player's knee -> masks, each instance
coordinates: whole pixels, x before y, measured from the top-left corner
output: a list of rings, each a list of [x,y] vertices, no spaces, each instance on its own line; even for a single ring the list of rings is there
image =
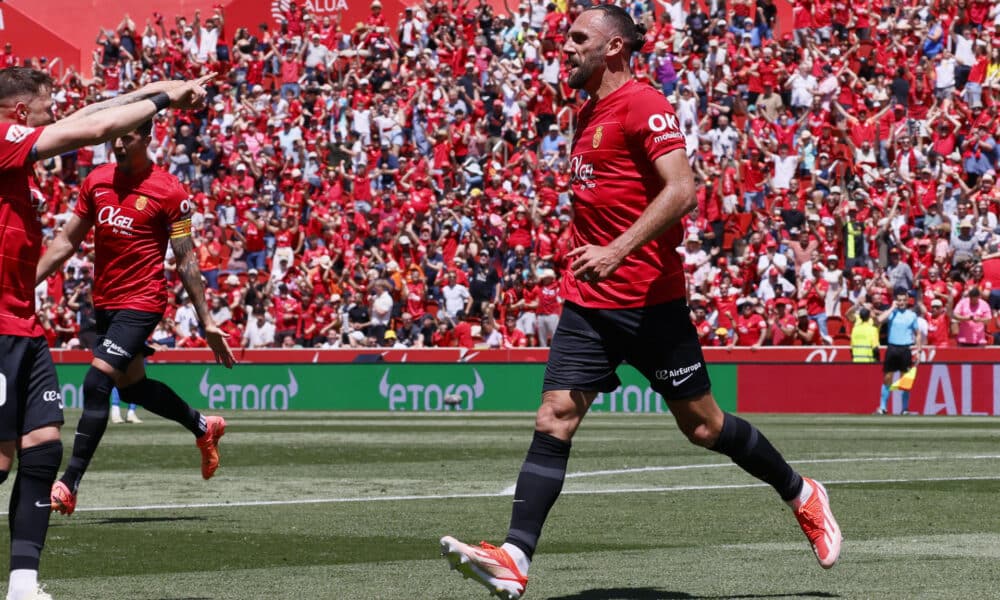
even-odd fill
[[[127,386],[119,387],[119,392],[120,400],[128,404],[135,404],[143,407],[146,396],[148,392],[145,385],[148,380],[145,376],[139,380],[130,382]]]
[[[721,432],[720,428],[715,427],[710,423],[707,422],[685,427],[682,427],[682,431],[687,438],[691,443],[701,447],[712,448],[716,443]]]
[[[63,454],[63,446],[60,439],[21,449],[18,456],[18,470],[21,475],[51,481],[55,481]]]
[[[110,411],[109,402],[111,392],[115,385],[113,378],[96,367],[91,367],[85,376],[83,384],[83,405],[85,410],[90,411],[106,413]]]
[[[536,417],[535,430],[539,431],[561,439],[568,439],[575,432],[580,420],[574,407],[551,402],[544,402],[537,412]]]

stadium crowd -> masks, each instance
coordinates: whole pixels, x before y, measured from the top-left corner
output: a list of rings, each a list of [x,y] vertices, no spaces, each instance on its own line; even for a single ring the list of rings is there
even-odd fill
[[[92,80],[43,57],[22,57],[7,44],[2,65],[29,64],[54,74],[57,118],[89,102],[129,92],[153,80],[217,72],[205,112],[160,114],[154,123],[150,150],[156,163],[186,183],[195,202],[194,231],[214,317],[241,347],[508,347],[546,345],[559,312],[558,280],[569,245],[572,115],[583,99],[566,86],[559,48],[580,4],[529,0],[503,11],[461,0],[416,3],[397,19],[373,0],[369,17],[355,25],[312,15],[302,3],[290,2],[279,26],[231,30],[220,7],[210,15],[153,17],[140,26],[127,16],[113,29],[97,33]],[[672,99],[698,184],[698,209],[685,218],[681,247],[695,323],[705,346],[748,346],[846,343],[855,307],[886,310],[899,287],[910,292],[926,323],[928,345],[992,344],[1000,307],[998,103],[1000,99],[1000,5],[984,0],[798,0],[789,33],[778,34],[774,0],[712,3],[709,15],[698,3],[627,1],[628,12],[647,26],[647,43],[635,57],[636,72]],[[38,291],[38,311],[53,347],[86,347],[93,342],[92,247],[87,245]],[[38,176],[47,201],[42,223],[50,238],[70,216],[83,178],[96,166],[114,159],[106,146],[98,146],[43,162]],[[150,342],[159,347],[204,347],[191,301],[185,297],[168,253],[171,306]]]

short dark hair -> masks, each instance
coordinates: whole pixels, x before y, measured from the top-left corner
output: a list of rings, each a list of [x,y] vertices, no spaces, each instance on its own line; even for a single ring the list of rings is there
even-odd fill
[[[151,135],[152,125],[152,121],[151,119],[142,123],[136,128],[136,132],[143,137],[147,137]]]
[[[862,321],[868,321],[871,315],[870,309],[866,308],[861,308],[859,312],[859,316]]]
[[[53,81],[48,74],[42,71],[26,67],[10,67],[0,70],[0,101],[25,95],[38,96],[44,88],[52,89]]]
[[[631,16],[622,8],[613,4],[597,4],[586,9],[586,11],[597,11],[612,24],[616,33],[622,37],[630,54],[639,51],[645,43],[645,37],[646,29],[644,25],[635,23]]]

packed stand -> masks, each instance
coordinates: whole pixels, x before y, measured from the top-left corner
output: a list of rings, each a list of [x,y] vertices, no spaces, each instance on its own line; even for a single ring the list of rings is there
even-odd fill
[[[566,86],[559,48],[580,5],[530,0],[497,15],[489,5],[416,3],[397,21],[375,0],[364,23],[341,23],[290,2],[279,27],[228,30],[223,9],[189,19],[156,15],[140,27],[127,16],[114,29],[97,34],[93,80],[40,58],[22,60],[57,75],[57,115],[160,79],[217,72],[208,109],[200,113],[158,115],[153,127],[152,159],[186,183],[198,208],[193,227],[214,317],[241,347],[512,347],[548,345],[559,311],[558,280],[569,245],[572,115],[583,99]],[[856,308],[887,309],[896,288],[906,288],[923,314],[930,346],[991,343],[1000,301],[997,227],[997,102],[1000,98],[1000,6],[974,0],[966,3],[797,2],[791,32],[776,35],[777,8],[771,1],[737,2],[713,14],[658,0],[656,4],[630,3],[627,9],[647,28],[647,42],[635,59],[634,71],[672,98],[698,183],[698,209],[682,221],[686,234],[679,249],[687,270],[692,317],[706,346],[808,345],[846,343]],[[93,342],[92,253],[87,245],[39,290],[39,312],[54,347],[86,347]],[[113,159],[106,147],[94,147],[42,163],[40,177],[48,200],[45,230],[51,237],[71,215],[80,182],[92,168]],[[172,306],[150,342],[161,347],[203,347],[191,301],[185,297],[168,253]],[[20,60],[8,45],[6,65]]]

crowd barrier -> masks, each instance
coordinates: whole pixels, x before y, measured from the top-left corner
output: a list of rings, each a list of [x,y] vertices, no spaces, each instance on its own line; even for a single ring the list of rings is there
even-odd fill
[[[241,350],[236,353],[240,364],[230,371],[216,364],[207,350],[170,350],[157,352],[148,362],[149,375],[168,383],[196,408],[221,412],[237,410],[264,411],[308,410],[418,412],[532,411],[538,406],[546,349],[466,350],[449,348],[420,350]],[[870,414],[877,407],[882,374],[880,364],[852,364],[849,347],[818,347],[814,348],[774,348],[758,350],[709,348],[705,352],[716,398],[723,409],[737,412]],[[923,415],[1000,415],[1000,349],[929,348],[923,352],[909,409]],[[633,369],[625,365],[618,371],[623,386],[596,399],[592,411],[618,413],[667,413],[663,398]],[[82,381],[91,357],[84,351],[53,351],[67,407],[80,407],[82,400]],[[891,404],[896,413],[901,409],[901,396],[895,393]]]

